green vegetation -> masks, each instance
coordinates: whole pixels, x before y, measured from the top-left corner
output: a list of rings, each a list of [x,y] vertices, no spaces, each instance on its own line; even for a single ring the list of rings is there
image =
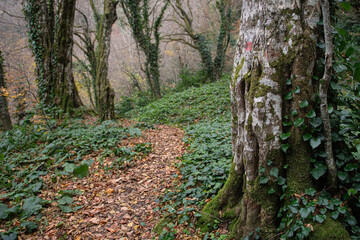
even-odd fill
[[[159,123],[191,125],[201,120],[207,119],[208,120],[216,118],[225,118],[230,119],[230,106],[229,77],[223,77],[222,79],[215,83],[205,85],[198,88],[192,87],[182,92],[167,95],[155,102],[153,102],[142,108],[136,109],[130,112],[128,115],[133,117],[140,121],[155,123]]]
[[[213,83],[204,85],[198,88],[192,87],[182,92],[166,95],[161,99],[151,103],[145,107],[133,110],[129,114],[138,120],[151,123],[181,124],[184,128],[186,135],[183,141],[188,144],[188,152],[183,155],[181,164],[178,166],[180,170],[180,176],[173,176],[178,179],[181,175],[181,183],[170,190],[160,199],[163,206],[163,210],[167,208],[165,216],[168,224],[165,230],[166,224],[159,224],[156,228],[157,233],[162,233],[160,239],[173,239],[175,229],[171,227],[174,221],[184,225],[192,216],[196,217],[200,216],[199,210],[204,206],[208,199],[212,199],[223,186],[228,176],[231,162],[231,121],[230,108],[229,77],[223,77],[220,81]],[[190,227],[195,228],[191,222]]]
[[[151,149],[150,144],[139,144],[133,147],[118,147],[119,143],[124,139],[141,136],[140,128],[126,128],[113,121],[105,121],[100,124],[95,124],[79,119],[73,119],[61,122],[48,121],[46,125],[40,123],[32,125],[31,121],[27,118],[21,126],[15,126],[13,130],[3,133],[0,137],[0,190],[0,220],[6,220],[8,225],[13,226],[7,233],[2,233],[1,237],[5,239],[10,236],[14,236],[18,233],[35,231],[40,220],[42,209],[50,205],[51,201],[43,199],[39,197],[43,187],[50,182],[45,181],[57,182],[59,178],[82,178],[87,176],[89,169],[94,161],[93,159],[83,160],[86,155],[95,154],[100,160],[106,156],[113,156],[115,159],[112,166],[102,165],[105,170],[114,166],[120,167],[123,162],[130,161],[135,155],[148,153]],[[56,197],[57,206],[65,213],[73,212],[83,207],[73,200],[73,196],[82,194],[82,191],[68,190],[61,190]],[[11,223],[16,220],[20,221],[20,227]]]

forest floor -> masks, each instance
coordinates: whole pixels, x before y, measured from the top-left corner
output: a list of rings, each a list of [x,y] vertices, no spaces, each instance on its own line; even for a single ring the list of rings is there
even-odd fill
[[[84,206],[74,213],[64,213],[54,204],[43,212],[42,225],[34,234],[19,236],[19,239],[73,239],[77,240],[84,239],[151,239],[155,236],[152,230],[161,217],[159,211],[152,211],[160,205],[156,201],[167,189],[171,188],[174,182],[180,180],[173,177],[173,175],[179,173],[175,166],[185,151],[186,147],[182,140],[184,132],[178,128],[162,125],[156,125],[154,129],[145,129],[141,137],[129,139],[122,142],[122,146],[130,147],[140,143],[151,143],[152,147],[151,153],[134,159],[129,165],[119,169],[106,169],[96,160],[91,166],[87,177],[75,180],[71,178],[60,179],[56,184],[52,183],[50,177],[46,179],[47,185],[40,196],[44,199],[54,200],[56,194],[61,190],[82,190],[83,194],[73,199]],[[108,157],[103,163],[110,165],[113,159]],[[130,126],[131,122],[125,121],[124,126]],[[98,159],[94,156],[89,154],[89,158]]]

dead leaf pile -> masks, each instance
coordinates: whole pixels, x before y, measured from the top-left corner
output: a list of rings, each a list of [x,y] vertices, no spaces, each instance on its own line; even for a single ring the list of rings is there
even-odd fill
[[[144,130],[142,137],[130,139],[121,143],[121,146],[134,146],[140,143],[152,143],[152,152],[145,156],[135,158],[127,168],[105,170],[104,164],[110,164],[114,159],[110,157],[104,160],[102,165],[96,155],[88,155],[95,161],[92,165],[88,176],[82,179],[66,178],[59,179],[55,184],[49,178],[45,178],[47,185],[42,192],[41,198],[53,201],[59,194],[59,190],[82,190],[84,194],[74,197],[74,201],[79,205],[84,205],[81,209],[73,213],[62,213],[55,201],[43,211],[43,215],[39,229],[35,234],[19,236],[24,239],[73,239],[77,240],[84,239],[136,239],[153,239],[152,229],[159,220],[161,214],[152,210],[159,206],[155,201],[168,188],[172,186],[173,176],[179,171],[173,166],[183,154],[185,150],[185,146],[182,140],[184,133],[179,129],[170,126],[158,125],[156,129]]]

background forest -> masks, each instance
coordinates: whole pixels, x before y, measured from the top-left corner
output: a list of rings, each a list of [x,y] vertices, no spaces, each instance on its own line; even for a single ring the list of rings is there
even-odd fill
[[[234,64],[241,18],[242,1],[231,0],[0,0],[0,235],[3,240],[18,239],[240,239],[236,227],[236,211],[226,209],[215,214],[209,207],[228,179],[233,156],[231,144],[237,141],[231,135],[231,127],[234,123],[230,87],[239,72]],[[327,166],[323,163],[325,139],[317,106],[303,118],[292,122],[289,118],[282,119],[284,128],[307,126],[311,129],[302,138],[313,152],[309,173],[318,188],[309,188],[302,194],[292,194],[289,201],[283,201],[288,187],[287,178],[280,176],[286,169],[273,168],[260,184],[267,184],[273,177],[279,186],[267,189],[266,195],[278,195],[278,190],[285,193],[277,198],[289,205],[278,209],[278,220],[276,232],[271,232],[271,239],[326,239],[321,224],[328,228],[341,229],[334,239],[360,239],[360,233],[360,143],[359,139],[360,47],[360,3],[338,0],[330,3],[334,59],[329,93],[331,127],[335,135],[339,188],[337,193],[326,193]],[[265,239],[263,230],[259,227],[240,234],[242,239]],[[327,49],[322,38],[317,44],[317,55],[322,56]],[[310,105],[319,103],[315,95],[314,99],[301,102],[300,108],[305,109]],[[325,59],[321,57],[317,60],[317,74],[321,76]],[[283,99],[288,100],[301,91],[299,87],[290,93],[283,93]],[[286,141],[280,148],[285,154],[291,147]],[[279,136],[285,142],[291,135],[285,132]],[[285,84],[290,88],[293,76]]]

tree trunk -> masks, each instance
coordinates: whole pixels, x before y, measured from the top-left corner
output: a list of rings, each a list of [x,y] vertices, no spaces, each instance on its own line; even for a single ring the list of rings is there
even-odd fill
[[[97,101],[98,114],[102,120],[107,119],[114,119],[114,103],[115,91],[111,86],[108,77],[108,60],[110,52],[110,41],[111,37],[112,27],[115,22],[117,18],[116,11],[116,7],[119,1],[105,0],[104,3],[104,11],[101,19],[99,23],[99,28],[97,31],[97,36],[98,44],[96,54],[96,68],[97,66],[96,75],[96,94],[98,102]]]
[[[60,4],[58,11],[59,11],[59,26],[57,30],[56,39],[56,58],[57,62],[56,69],[56,83],[54,87],[54,103],[66,112],[73,108],[77,108],[83,105],[76,87],[73,75],[72,66],[73,38],[73,29],[75,12],[76,0],[63,0]]]
[[[318,23],[321,15],[319,0],[291,1],[269,0],[248,0],[243,2],[239,37],[231,85],[232,113],[232,133],[233,159],[229,177],[224,187],[218,194],[204,209],[205,214],[199,221],[199,225],[205,225],[210,221],[212,216],[232,219],[230,229],[233,237],[239,239],[260,228],[261,239],[269,239],[277,235],[277,228],[279,224],[278,212],[283,203],[279,198],[283,193],[281,188],[277,183],[279,176],[285,176],[288,188],[296,194],[300,194],[310,187],[315,187],[310,174],[312,167],[310,160],[312,156],[311,148],[302,138],[304,132],[303,128],[292,126],[283,128],[283,121],[294,121],[298,119],[306,119],[306,114],[312,109],[314,89],[312,79],[314,67],[317,59],[316,52],[316,46],[318,38]],[[290,133],[287,140],[291,147],[284,155],[281,149],[282,141],[280,137],[281,133]],[[301,109],[298,104],[305,100],[309,101],[309,106]],[[284,167],[285,162],[289,167]]]
[[[74,19],[76,0],[62,0],[56,5],[53,0],[41,0],[39,1],[27,0],[24,10],[25,17],[28,25],[28,31],[30,43],[35,56],[36,64],[36,69],[38,80],[38,85],[39,97],[42,104],[48,107],[57,107],[65,112],[73,108],[77,108],[83,105],[79,96],[74,80],[72,72],[72,61],[73,39],[72,35]]]
[[[5,131],[12,129],[11,119],[10,116],[7,103],[7,99],[5,95],[6,89],[5,80],[5,76],[3,64],[4,60],[2,57],[2,53],[0,50],[0,117],[1,123]]]

